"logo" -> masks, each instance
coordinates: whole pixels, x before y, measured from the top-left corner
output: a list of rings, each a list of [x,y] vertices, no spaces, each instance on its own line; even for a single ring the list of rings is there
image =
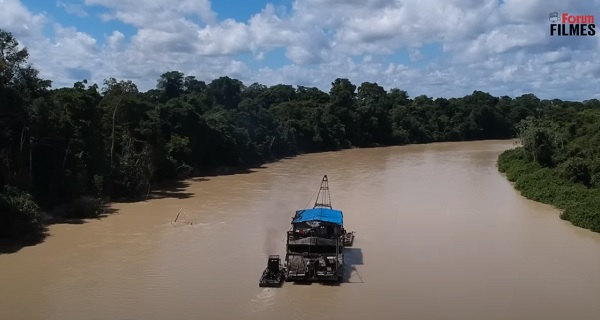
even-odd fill
[[[559,15],[558,11],[549,13],[550,29],[550,36],[595,36],[596,33],[595,28],[595,19],[594,15],[574,15],[565,12]]]

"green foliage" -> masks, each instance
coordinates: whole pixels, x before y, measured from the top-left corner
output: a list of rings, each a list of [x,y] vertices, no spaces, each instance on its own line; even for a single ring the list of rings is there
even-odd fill
[[[10,186],[4,186],[0,191],[0,238],[10,238],[35,237],[41,235],[43,228],[40,209],[30,194],[17,188]]]
[[[68,206],[64,215],[64,218],[96,218],[100,216],[102,212],[103,203],[99,198],[88,196],[83,196],[83,197],[76,199]]]
[[[528,159],[536,162],[542,166],[547,167],[553,167],[557,161],[556,156],[561,152],[565,142],[555,123],[529,117],[517,124],[516,128],[521,142],[525,151],[525,154]]]
[[[560,169],[563,178],[568,179],[570,182],[583,184],[588,187],[591,186],[591,172],[590,165],[587,160],[579,157],[573,157],[566,160],[561,164]]]
[[[574,111],[581,111],[579,118],[564,130],[564,139],[573,142],[565,149],[553,130],[538,126],[521,128],[519,132],[527,145],[527,156],[550,167],[559,165],[566,179],[591,185],[600,184],[598,162],[588,162],[591,145],[600,145],[597,116],[584,110],[598,108],[598,100],[581,103],[541,100],[531,94],[515,98],[493,96],[479,90],[462,98],[436,99],[423,95],[411,99],[406,91],[396,88],[387,91],[377,83],[365,82],[357,86],[347,79],[334,79],[328,93],[319,89],[281,84],[269,87],[256,83],[247,86],[237,79],[222,77],[207,83],[178,71],[168,71],[160,76],[155,89],[142,93],[132,81],[106,79],[101,87],[81,80],[69,88],[49,89],[51,82],[40,78],[37,71],[27,63],[28,51],[19,47],[12,34],[0,30],[0,185],[11,186],[2,195],[4,210],[0,212],[3,235],[33,232],[40,226],[38,205],[43,210],[66,207],[65,218],[84,218],[98,216],[101,204],[97,199],[134,198],[146,196],[155,182],[220,171],[225,168],[251,166],[301,153],[336,150],[342,148],[445,141],[510,138],[517,133],[516,124],[523,119],[549,114],[551,119],[569,118]],[[580,160],[563,161],[572,156]]]
[[[581,227],[600,233],[600,144],[598,144],[600,110],[594,105],[594,109],[572,108],[565,110],[554,110],[539,119],[526,119],[517,126],[523,146],[506,151],[499,156],[498,167],[524,196],[530,199],[553,205],[562,210],[561,218]]]

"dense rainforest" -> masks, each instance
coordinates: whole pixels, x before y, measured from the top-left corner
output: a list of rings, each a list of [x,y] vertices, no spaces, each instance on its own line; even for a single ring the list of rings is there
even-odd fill
[[[553,166],[569,163],[563,171],[573,173],[568,178],[582,183],[581,188],[598,183],[597,167],[585,162],[588,178],[578,176],[586,154],[592,147],[585,130],[593,131],[592,115],[579,110],[600,109],[600,101],[570,102],[555,100],[541,100],[531,93],[516,97],[495,97],[479,90],[461,98],[433,98],[423,95],[410,98],[406,91],[397,88],[387,91],[376,83],[364,82],[358,86],[343,78],[334,79],[328,93],[316,88],[281,84],[268,87],[258,83],[248,85],[227,76],[205,82],[178,71],[169,71],[160,76],[154,89],[142,93],[133,82],[109,78],[100,86],[79,80],[70,87],[52,89],[50,81],[40,77],[38,72],[28,61],[28,53],[9,32],[0,30],[0,186],[0,239],[42,238],[48,215],[65,219],[97,217],[104,202],[122,199],[144,199],[158,182],[229,171],[303,153],[336,150],[345,148],[434,142],[513,138],[520,132],[517,125],[524,119],[545,119],[546,114],[570,119],[571,126],[564,130],[564,139],[573,138],[571,151],[558,151],[556,142],[550,147],[534,143],[534,150],[552,148],[534,157],[535,161],[551,161]],[[527,162],[525,150],[509,156],[519,160],[519,166],[538,166],[533,162]]]
[[[518,124],[517,128],[521,146],[515,149],[507,150],[499,156],[498,167],[525,197],[554,206],[563,210],[560,217],[576,225],[600,233],[600,108],[583,109],[575,103],[566,108],[557,108],[546,111],[543,117],[535,119],[527,119]]]

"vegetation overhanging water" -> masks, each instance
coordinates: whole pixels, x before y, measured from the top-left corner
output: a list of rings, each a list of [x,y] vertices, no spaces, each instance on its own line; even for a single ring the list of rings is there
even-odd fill
[[[499,156],[498,167],[524,196],[530,199],[549,204],[563,210],[560,217],[576,225],[600,233],[600,108],[586,109],[576,105],[565,108],[554,108],[546,112],[544,116],[538,119],[526,119],[517,126],[522,146],[515,149],[507,150]]]
[[[516,98],[498,97],[479,91],[461,98],[433,98],[421,95],[410,99],[407,92],[396,88],[387,91],[376,83],[364,82],[357,87],[347,79],[339,78],[334,80],[328,93],[317,88],[282,84],[269,87],[256,83],[247,86],[237,79],[222,77],[206,83],[176,70],[161,74],[155,89],[141,93],[133,82],[107,78],[102,87],[81,80],[69,88],[51,89],[51,81],[40,78],[38,70],[27,63],[28,53],[9,32],[0,30],[0,103],[3,107],[1,122],[2,146],[0,176],[0,239],[39,239],[44,237],[46,221],[43,212],[50,212],[55,218],[70,219],[98,217],[106,200],[147,197],[154,183],[210,173],[222,173],[303,153],[338,150],[344,148],[454,141],[513,138],[519,133],[525,147],[505,152],[500,158],[499,167],[525,196],[566,209],[561,217],[581,226],[600,232],[600,217],[593,207],[598,208],[599,165],[598,138],[600,101],[569,102],[557,100],[541,100],[531,93]]]

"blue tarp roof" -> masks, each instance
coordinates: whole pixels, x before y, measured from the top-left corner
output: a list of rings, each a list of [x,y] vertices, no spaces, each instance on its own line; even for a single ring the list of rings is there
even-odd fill
[[[342,211],[338,210],[321,207],[318,208],[306,209],[297,211],[297,217],[293,221],[293,223],[298,223],[310,221],[316,221],[327,222],[337,224],[343,226],[343,215]]]

